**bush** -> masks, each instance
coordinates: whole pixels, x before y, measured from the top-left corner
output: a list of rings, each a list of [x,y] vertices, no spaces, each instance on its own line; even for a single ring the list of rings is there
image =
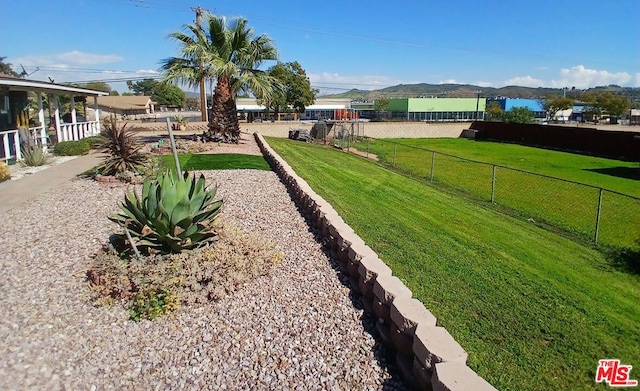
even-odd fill
[[[83,140],[89,143],[91,149],[99,149],[104,143],[105,142],[105,138],[99,135],[97,136],[92,136],[84,138]]]
[[[26,166],[34,167],[41,166],[48,164],[50,160],[49,154],[41,147],[33,145],[22,148],[22,159],[21,163]]]
[[[54,154],[61,156],[73,156],[84,155],[88,153],[90,149],[89,143],[84,140],[72,141],[65,141],[57,143],[54,148]]]
[[[215,244],[186,253],[166,255],[155,255],[124,260],[114,251],[104,251],[95,256],[86,274],[90,283],[91,299],[98,305],[111,305],[117,302],[122,302],[129,309],[131,320],[152,319],[158,316],[176,311],[180,304],[202,303],[219,300],[235,291],[241,286],[252,279],[268,273],[281,262],[283,255],[275,250],[274,245],[252,234],[248,234],[229,223],[215,223],[219,237]]]
[[[5,162],[0,162],[0,182],[8,181],[11,177],[11,172],[8,166]]]

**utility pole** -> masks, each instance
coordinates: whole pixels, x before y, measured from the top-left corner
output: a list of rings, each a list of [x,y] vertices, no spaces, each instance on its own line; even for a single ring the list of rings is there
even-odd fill
[[[476,109],[475,116],[475,121],[478,121],[479,113],[479,105],[480,95],[481,91],[478,90],[476,91],[477,95]]]
[[[200,96],[201,118],[203,122],[207,122],[207,106],[205,86],[205,80],[204,75],[200,81]],[[200,29],[202,20],[202,9],[199,5],[194,9],[196,14],[196,24]],[[204,60],[200,59],[200,69],[201,75],[203,70],[203,61]]]

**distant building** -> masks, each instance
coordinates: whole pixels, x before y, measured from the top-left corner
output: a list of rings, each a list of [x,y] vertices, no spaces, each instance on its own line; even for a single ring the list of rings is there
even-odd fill
[[[629,113],[629,120],[630,125],[640,125],[640,109],[631,109]]]
[[[484,99],[472,98],[404,98],[402,99],[390,99],[387,110],[390,114],[390,119],[413,121],[445,122],[483,120],[486,103]]]
[[[273,113],[268,113],[265,106],[259,105],[257,100],[252,98],[239,98],[236,102],[237,111],[242,118],[246,118],[248,122],[260,121],[283,120],[299,120],[297,119],[308,120],[329,119],[333,120],[348,119],[344,117],[350,117],[353,112],[350,99],[317,99],[313,105],[306,107],[305,113],[279,113],[279,118],[275,118]]]

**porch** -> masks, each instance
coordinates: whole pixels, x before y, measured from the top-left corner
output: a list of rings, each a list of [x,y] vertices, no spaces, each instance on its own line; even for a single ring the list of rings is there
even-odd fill
[[[100,113],[98,109],[97,97],[108,93],[70,86],[16,78],[0,75],[0,162],[16,161],[22,159],[21,150],[26,145],[37,145],[45,149],[52,144],[51,138],[55,137],[56,142],[78,140],[100,133]],[[86,107],[88,98],[93,98],[93,105],[95,109],[95,120],[86,119]],[[68,100],[68,113],[61,115],[61,99]],[[81,102],[84,109],[85,116],[80,116],[75,104]],[[45,120],[45,110],[44,99],[46,95],[47,107],[49,113],[48,120]],[[31,108],[34,93],[37,106],[35,110]],[[51,129],[52,135],[48,135]]]

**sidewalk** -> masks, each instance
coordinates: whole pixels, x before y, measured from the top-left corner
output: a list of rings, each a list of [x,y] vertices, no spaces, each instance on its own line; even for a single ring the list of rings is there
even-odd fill
[[[0,183],[0,213],[3,213],[28,201],[73,178],[79,174],[99,164],[104,159],[102,154],[98,153],[91,153],[63,163],[61,163],[17,180],[12,180]]]

